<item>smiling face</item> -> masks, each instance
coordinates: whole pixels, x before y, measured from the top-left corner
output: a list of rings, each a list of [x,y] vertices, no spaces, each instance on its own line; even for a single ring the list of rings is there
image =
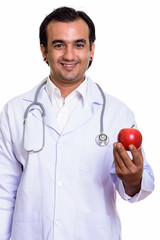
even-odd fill
[[[80,18],[72,22],[66,22],[52,21],[48,24],[47,29],[47,53],[45,47],[41,44],[41,49],[43,57],[48,61],[50,68],[50,77],[53,83],[58,86],[75,85],[79,84],[83,81],[85,77],[85,73],[88,68],[89,62],[94,55],[94,42],[91,49],[89,41],[89,29],[87,23],[82,19]]]

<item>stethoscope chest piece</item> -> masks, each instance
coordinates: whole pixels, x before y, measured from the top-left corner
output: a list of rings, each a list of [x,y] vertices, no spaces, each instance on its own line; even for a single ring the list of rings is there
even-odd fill
[[[95,139],[97,144],[100,146],[104,146],[108,145],[109,141],[110,141],[108,136],[106,134],[100,133],[102,134],[97,135],[96,139]]]

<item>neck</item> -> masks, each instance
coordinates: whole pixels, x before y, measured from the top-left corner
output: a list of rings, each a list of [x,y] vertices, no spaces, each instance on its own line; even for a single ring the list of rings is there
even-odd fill
[[[57,80],[51,78],[51,75],[50,78],[52,82],[53,82],[56,87],[60,90],[61,94],[61,95],[64,99],[72,92],[77,88],[78,88],[78,87],[85,79],[85,77],[82,79],[78,81],[69,83],[59,83],[59,81],[55,81]]]

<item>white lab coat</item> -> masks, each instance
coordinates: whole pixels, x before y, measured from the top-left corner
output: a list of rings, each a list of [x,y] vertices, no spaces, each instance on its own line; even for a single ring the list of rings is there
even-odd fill
[[[106,108],[104,118],[104,123],[105,131],[110,139],[110,143],[106,147],[101,147],[96,144],[95,137],[100,133],[100,115],[103,103],[101,94],[95,84],[88,78],[87,103],[80,102],[68,122],[62,133],[58,133],[58,128],[55,116],[48,95],[44,86],[40,92],[38,99],[44,106],[46,112],[45,125],[45,147],[41,152],[28,154],[22,149],[23,119],[24,112],[28,105],[33,101],[37,87],[29,92],[14,99],[8,102],[3,111],[0,118],[0,240],[9,240],[11,235],[12,240],[105,240],[120,240],[121,230],[119,218],[117,214],[115,203],[117,190],[123,199],[133,202],[143,199],[153,191],[154,186],[153,174],[151,169],[144,158],[144,168],[142,184],[142,188],[138,195],[131,198],[125,194],[122,182],[120,181],[115,172],[113,156],[113,144],[117,139],[117,134],[121,128],[130,127],[135,123],[134,115],[125,105],[116,99],[106,94]],[[30,122],[27,131],[29,144],[36,141],[40,142],[42,132],[41,121],[39,110],[34,109],[29,115]]]

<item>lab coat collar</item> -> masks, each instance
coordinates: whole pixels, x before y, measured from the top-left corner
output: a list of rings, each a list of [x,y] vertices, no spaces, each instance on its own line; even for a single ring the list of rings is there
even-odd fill
[[[101,105],[103,104],[103,100],[100,92],[96,84],[89,78],[87,78],[88,83],[87,88],[85,99],[85,104],[83,103],[83,99],[81,100],[76,108],[72,114],[63,131],[62,134],[66,134],[81,126],[87,122],[92,118],[94,112],[98,109],[97,106],[97,105]]]
[[[101,94],[96,84],[97,83],[94,83],[88,76],[87,80],[88,78],[88,83],[86,96],[87,100],[91,103],[99,104],[102,105],[103,103],[103,99]]]
[[[84,101],[88,104],[83,104],[83,101],[80,101],[74,112],[72,114],[65,127],[61,133],[60,133],[57,122],[56,117],[53,111],[52,105],[47,92],[45,84],[42,88],[40,92],[38,97],[38,101],[42,103],[44,107],[46,114],[45,121],[45,125],[46,125],[51,128],[55,131],[60,135],[66,134],[70,132],[79,127],[90,120],[94,112],[97,108],[97,105],[101,105],[103,104],[103,100],[100,92],[96,84],[89,78],[87,78],[88,84],[86,94],[86,101]],[[23,98],[24,101],[33,102],[35,95],[38,86],[31,91]],[[33,111],[34,116],[39,119],[41,120],[38,113],[38,115],[36,115],[36,110],[35,112]],[[46,77],[43,81],[44,81],[48,80],[47,79]],[[95,104],[96,105],[96,109],[94,109]]]

